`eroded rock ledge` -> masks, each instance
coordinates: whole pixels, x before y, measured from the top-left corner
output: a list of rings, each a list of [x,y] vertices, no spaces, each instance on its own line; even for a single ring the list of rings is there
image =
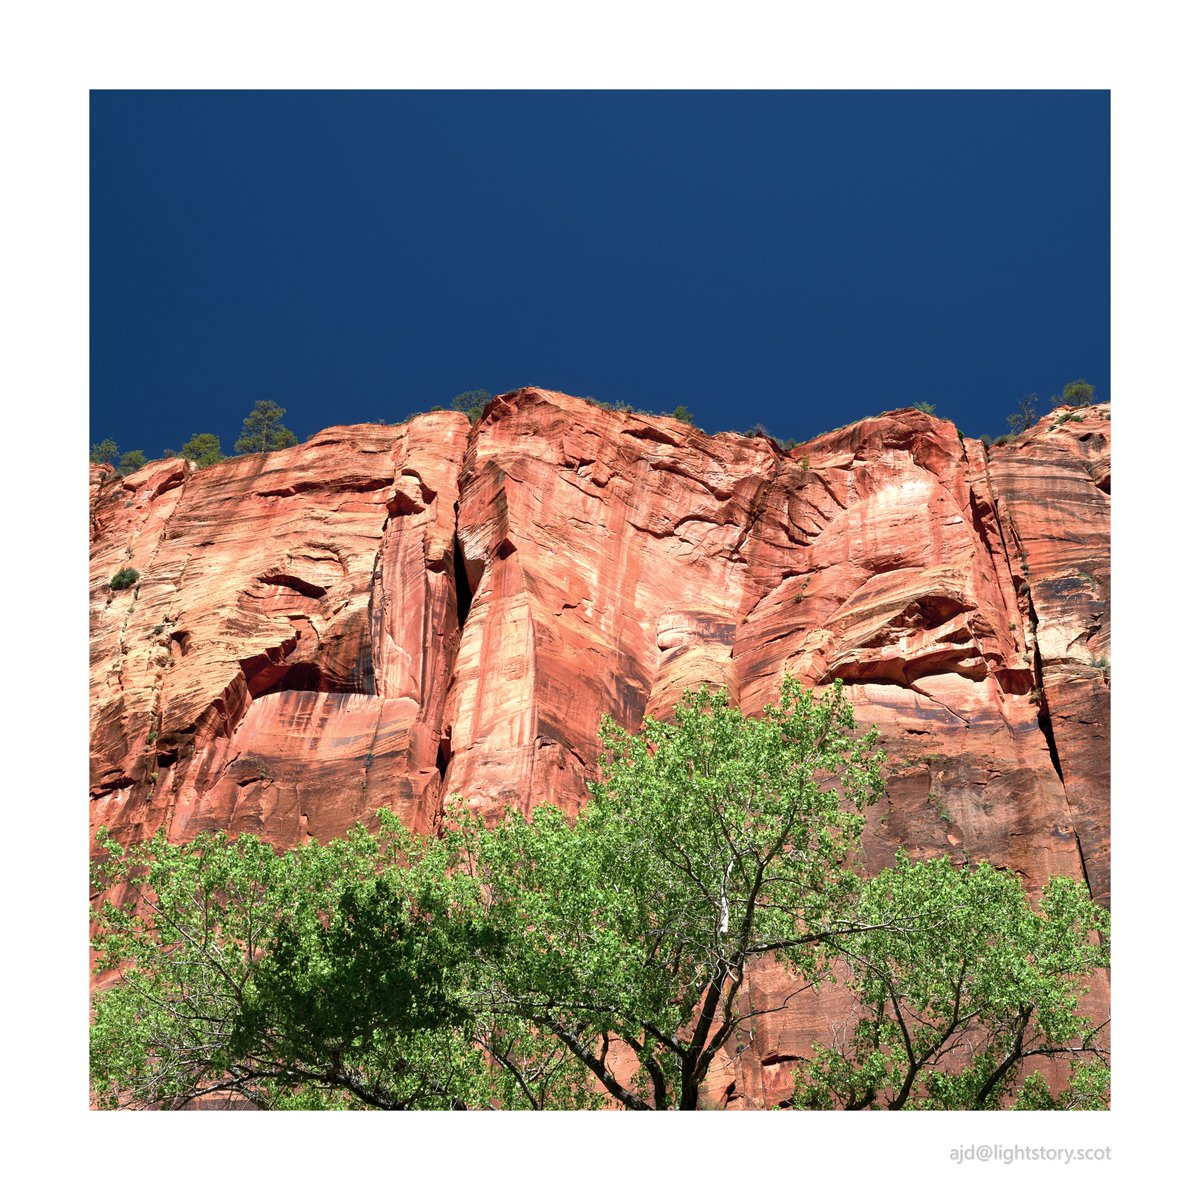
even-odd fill
[[[416,828],[435,828],[443,800],[456,791],[488,814],[545,800],[575,810],[595,766],[599,717],[608,712],[628,726],[668,712],[687,686],[727,685],[742,708],[760,712],[789,670],[811,685],[845,679],[860,720],[878,725],[890,760],[888,798],[872,812],[865,840],[872,869],[889,862],[897,846],[1010,866],[1035,887],[1056,872],[1085,878],[1097,900],[1108,901],[1109,406],[1057,411],[1012,443],[988,450],[944,421],[908,409],[861,421],[783,452],[768,439],[705,434],[681,422],[610,411],[559,393],[525,389],[495,399],[475,428],[460,413],[426,413],[401,426],[332,427],[301,446],[196,470],[180,459],[154,463],[126,479],[93,467],[91,522],[92,820],[133,841],[164,827],[177,840],[211,827],[258,833],[282,845],[333,837],[387,805]],[[728,1102],[764,1103],[784,1086],[817,1019],[756,1025],[757,1051],[713,1078]],[[133,589],[111,592],[108,579],[125,565],[141,573]],[[769,970],[756,979],[758,1008],[774,986]]]

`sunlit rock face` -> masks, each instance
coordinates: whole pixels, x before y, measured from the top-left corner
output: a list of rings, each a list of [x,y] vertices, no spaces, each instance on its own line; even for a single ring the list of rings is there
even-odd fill
[[[386,805],[419,830],[435,830],[444,801],[455,792],[488,817],[547,800],[575,812],[595,771],[603,713],[633,729],[647,713],[666,717],[687,687],[722,685],[750,713],[775,700],[785,671],[816,687],[843,679],[863,725],[876,724],[889,757],[887,798],[872,810],[864,841],[869,869],[884,867],[898,848],[1008,866],[1035,888],[1055,873],[1085,878],[1097,900],[1108,902],[1109,406],[1056,411],[1010,444],[987,449],[946,422],[908,409],[865,420],[784,451],[769,439],[707,434],[676,420],[612,411],[559,393],[527,388],[495,399],[474,428],[459,413],[428,413],[403,425],[330,428],[301,446],[197,469],[180,459],[153,463],[127,478],[94,466],[91,484],[92,822],[133,841],[164,827],[177,840],[211,827],[255,832],[281,845],[335,837]],[[786,1098],[797,1058],[838,1019],[842,1000],[828,994],[755,1019],[712,1076],[712,1103],[758,1107]],[[776,1008],[790,992],[784,973],[768,965],[752,978],[746,1001],[755,1009]],[[108,581],[124,566],[140,572],[133,588],[112,591]]]
[[[415,418],[403,427],[357,426],[328,430],[301,446],[193,470],[183,460],[153,464],[135,475],[103,483],[93,506],[92,623],[92,816],[124,837],[142,837],[163,826],[179,840],[211,827],[259,833],[280,844],[339,836],[355,821],[387,805],[426,829],[436,818],[441,788],[438,758],[448,685],[459,637],[455,567],[455,502],[468,425],[462,415],[441,414]],[[111,592],[108,580],[123,565],[141,572],[134,589]]]

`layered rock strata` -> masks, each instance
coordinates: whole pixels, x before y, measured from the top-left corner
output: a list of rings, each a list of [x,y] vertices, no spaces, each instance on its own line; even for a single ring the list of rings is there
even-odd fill
[[[870,869],[886,866],[898,847],[1009,866],[1035,888],[1055,873],[1085,878],[1096,899],[1108,902],[1109,407],[1056,411],[1010,444],[988,449],[936,418],[906,409],[861,421],[784,452],[769,439],[707,434],[676,420],[612,411],[557,393],[528,388],[495,399],[474,428],[458,413],[428,413],[400,426],[338,426],[297,447],[196,470],[181,459],[154,463],[125,478],[92,468],[92,820],[133,841],[163,828],[180,841],[207,827],[258,833],[281,845],[336,836],[385,805],[426,831],[455,792],[487,816],[549,800],[573,812],[585,800],[603,713],[633,729],[646,714],[667,715],[686,687],[720,685],[751,713],[775,699],[785,671],[814,686],[845,680],[860,721],[878,726],[889,758],[887,799],[873,810],[864,840]],[[754,1020],[752,1037],[713,1074],[714,1102],[762,1106],[786,1096],[794,1063],[834,1017],[832,1002]],[[785,979],[767,967],[752,979],[749,1002],[763,1009],[784,996]],[[140,572],[133,588],[112,591],[110,578],[124,566]]]

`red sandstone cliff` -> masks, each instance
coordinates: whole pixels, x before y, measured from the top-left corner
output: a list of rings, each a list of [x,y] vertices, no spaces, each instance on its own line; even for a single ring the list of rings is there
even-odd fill
[[[884,866],[898,846],[1009,866],[1035,886],[1054,873],[1085,877],[1097,900],[1108,901],[1109,407],[1058,411],[1003,448],[960,440],[952,424],[906,409],[856,423],[783,453],[770,440],[706,434],[678,421],[613,412],[561,394],[528,388],[496,399],[474,429],[457,413],[425,414],[400,427],[334,427],[301,446],[196,470],[180,459],[154,463],[124,479],[92,469],[92,822],[134,840],[164,827],[178,840],[211,826],[259,833],[282,845],[338,835],[385,804],[418,828],[431,828],[443,799],[456,791],[487,813],[548,799],[572,809],[585,798],[603,712],[635,727],[644,713],[665,714],[687,686],[722,683],[749,712],[774,699],[784,670],[813,685],[845,679],[861,722],[877,724],[890,759],[888,799],[873,810],[865,841],[871,868]],[[735,1047],[712,1082],[725,1101],[764,1105],[785,1095],[795,1057],[831,1020],[832,1003],[757,1021],[752,1046]],[[756,1008],[784,984],[768,967],[751,984]],[[107,581],[124,565],[141,573],[134,589],[111,592]]]

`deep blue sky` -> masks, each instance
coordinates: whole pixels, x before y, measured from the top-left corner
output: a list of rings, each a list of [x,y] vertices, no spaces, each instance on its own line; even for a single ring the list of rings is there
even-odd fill
[[[530,383],[660,411],[685,403],[710,432],[763,422],[775,436],[803,438],[877,411],[926,400],[970,434],[999,433],[1021,393],[1050,394],[1081,375],[1109,399],[1109,96],[1101,92],[93,92],[91,103],[91,434],[155,456],[200,431],[218,432],[227,452],[256,399],[276,400],[302,440],[328,424],[403,417],[471,388],[499,392]]]

